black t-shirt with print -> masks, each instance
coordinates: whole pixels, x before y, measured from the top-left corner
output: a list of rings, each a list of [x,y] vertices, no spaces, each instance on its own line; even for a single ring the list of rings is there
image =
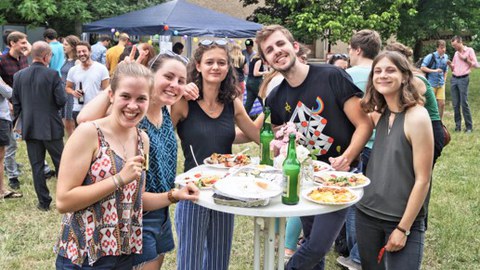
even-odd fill
[[[349,120],[343,110],[344,103],[354,96],[361,97],[364,93],[353,84],[350,76],[343,70],[331,65],[310,65],[309,71],[307,76],[303,83],[297,87],[291,87],[286,80],[274,89],[266,100],[266,106],[269,106],[271,110],[271,120],[273,125],[281,125],[290,121],[294,122],[297,128],[305,137],[300,139],[300,143],[310,149],[317,149],[319,160],[328,161],[328,157],[336,157],[342,154],[348,146],[355,129],[353,125]]]

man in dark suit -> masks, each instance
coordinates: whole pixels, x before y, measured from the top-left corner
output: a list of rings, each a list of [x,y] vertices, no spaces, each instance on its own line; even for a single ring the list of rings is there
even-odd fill
[[[59,111],[64,105],[66,101],[66,94],[61,80],[58,74],[55,70],[48,68],[48,64],[52,56],[52,52],[50,46],[45,41],[38,41],[33,44],[31,54],[33,61],[31,66],[20,71],[14,75],[13,90],[13,99],[14,115],[16,119],[21,115],[20,119],[22,126],[22,137],[26,142],[28,155],[32,170],[34,185],[39,202],[37,208],[44,211],[48,211],[52,200],[50,196],[43,170],[46,151],[50,154],[56,170],[58,172],[59,165],[61,154],[63,150],[63,144],[64,128]]]

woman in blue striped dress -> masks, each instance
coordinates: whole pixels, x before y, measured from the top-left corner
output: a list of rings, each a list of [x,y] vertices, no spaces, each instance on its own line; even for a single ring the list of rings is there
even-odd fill
[[[196,166],[190,148],[191,146],[197,160],[202,160],[214,153],[228,154],[232,152],[232,145],[235,139],[235,124],[253,141],[259,142],[259,132],[248,116],[239,97],[240,93],[233,65],[228,51],[227,44],[224,40],[211,41],[203,39],[200,43],[188,68],[188,79],[191,83],[186,88],[185,96],[190,96],[190,101],[182,99],[172,107],[172,119],[177,128],[185,158],[185,171]],[[198,270],[209,269],[224,270],[228,269],[234,224],[234,215],[208,209],[190,202],[182,201],[176,206],[175,222],[178,240],[177,269],[182,270]]]

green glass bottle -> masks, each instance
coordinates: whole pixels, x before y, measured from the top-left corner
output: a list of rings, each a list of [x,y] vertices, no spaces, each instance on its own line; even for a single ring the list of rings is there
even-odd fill
[[[282,203],[289,205],[296,205],[299,201],[300,181],[299,177],[301,165],[297,158],[296,151],[296,144],[295,142],[296,136],[293,132],[289,136],[289,142],[287,156],[283,164],[283,173],[285,181],[284,191],[282,197]]]
[[[274,139],[274,135],[271,124],[270,111],[269,107],[265,107],[264,112],[264,116],[265,116],[263,125],[260,132],[260,151],[259,155],[261,159],[259,164],[263,164],[273,166],[273,151],[270,150],[270,142]]]

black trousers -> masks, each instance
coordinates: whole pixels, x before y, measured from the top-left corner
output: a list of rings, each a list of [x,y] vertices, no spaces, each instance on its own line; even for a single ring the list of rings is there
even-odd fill
[[[33,179],[35,191],[37,195],[38,200],[41,206],[45,207],[49,207],[52,200],[50,196],[48,188],[46,182],[44,171],[44,163],[46,152],[47,150],[55,166],[56,173],[57,171],[58,173],[61,156],[63,149],[63,139],[59,139],[57,140],[46,141],[42,140],[26,140],[27,150],[30,163],[32,169]]]

